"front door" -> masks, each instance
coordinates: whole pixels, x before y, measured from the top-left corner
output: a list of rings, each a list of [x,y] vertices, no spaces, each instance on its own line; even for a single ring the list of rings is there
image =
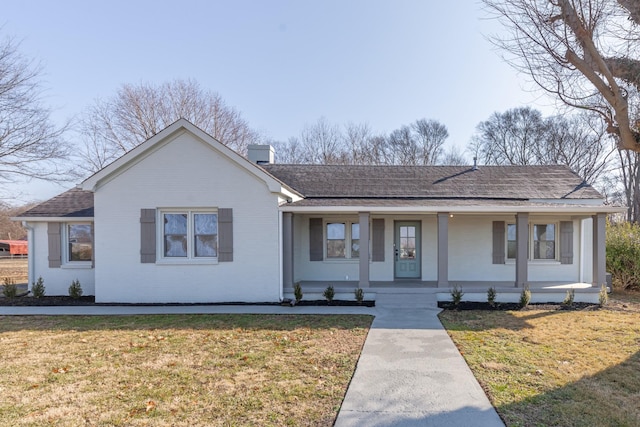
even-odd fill
[[[420,221],[397,221],[395,225],[394,254],[395,261],[394,264],[396,278],[421,278],[420,251],[421,253],[420,230]]]

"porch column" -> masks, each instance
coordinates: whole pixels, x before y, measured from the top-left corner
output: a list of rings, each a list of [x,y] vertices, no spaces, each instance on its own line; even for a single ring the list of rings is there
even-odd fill
[[[438,251],[437,260],[437,287],[448,287],[449,284],[448,279],[448,226],[449,212],[439,212],[437,215],[437,247]]]
[[[367,212],[359,212],[359,245],[360,249],[359,256],[359,287],[364,288],[369,287],[369,272],[369,248],[370,244],[369,229],[369,220],[370,214]]]
[[[597,214],[592,216],[593,226],[593,255],[592,264],[593,268],[592,281],[592,285],[599,288],[602,284],[606,284],[606,249],[605,230],[606,214],[602,213]]]
[[[283,288],[289,288],[293,287],[293,213],[289,212],[283,212],[283,231],[282,229],[283,236]]]
[[[516,213],[516,262],[515,287],[523,287],[528,281],[528,265],[529,227],[528,223],[529,217],[529,213]]]

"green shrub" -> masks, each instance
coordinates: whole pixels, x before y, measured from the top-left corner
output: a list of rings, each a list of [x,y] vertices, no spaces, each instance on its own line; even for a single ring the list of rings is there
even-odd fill
[[[17,295],[17,287],[13,279],[9,277],[5,277],[3,280],[3,293],[4,297],[11,299],[16,297]]]
[[[44,281],[42,277],[39,277],[37,281],[34,283],[32,283],[32,287],[31,290],[33,297],[38,298],[42,298],[45,294],[45,290]]]
[[[495,300],[497,296],[497,292],[495,288],[496,287],[490,287],[487,291],[487,300],[488,304],[492,307],[495,307]]]
[[[607,305],[609,301],[608,293],[606,285],[602,284],[599,293],[599,303],[600,307],[603,307]]]
[[[612,274],[612,284],[614,288],[621,289],[640,289],[640,225],[626,222],[612,224],[607,222],[606,241],[606,263],[607,271]]]
[[[522,291],[520,296],[519,303],[521,308],[524,308],[528,306],[531,300],[531,292],[528,285],[525,285]]]
[[[565,298],[563,301],[563,304],[570,307],[571,306],[573,305],[575,297],[575,290],[573,289],[568,289]]]
[[[455,285],[451,290],[450,294],[451,294],[452,301],[455,307],[458,307],[461,301],[464,294],[462,291],[462,288],[457,285]]]
[[[294,282],[294,292],[295,302],[297,303],[301,301],[303,297],[303,294],[300,282],[296,282],[295,284]]]
[[[68,290],[69,296],[73,298],[73,299],[77,299],[81,297],[83,293],[83,291],[80,282],[76,279],[77,280],[73,280],[71,285],[69,286]]]
[[[356,301],[361,305],[364,299],[364,290],[361,288],[355,288],[354,293]]]
[[[330,303],[333,301],[335,295],[335,291],[333,286],[329,285],[325,290],[323,293],[323,295],[329,304]]]

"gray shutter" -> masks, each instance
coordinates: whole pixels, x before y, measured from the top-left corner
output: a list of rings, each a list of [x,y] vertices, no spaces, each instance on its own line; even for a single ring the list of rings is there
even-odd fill
[[[561,264],[573,264],[573,221],[561,221],[560,224],[560,260]]]
[[[385,245],[384,241],[385,225],[385,219],[372,219],[372,262],[385,262]]]
[[[309,218],[309,231],[310,253],[310,261],[323,261],[323,223],[322,218]]]
[[[505,221],[493,221],[493,264],[505,264]]]
[[[218,262],[233,262],[233,213],[231,208],[220,208],[218,211]]]
[[[141,263],[156,263],[156,209],[141,209],[140,224],[141,222],[141,247],[140,251],[141,259]]]
[[[61,224],[56,222],[48,223],[48,256],[49,268],[61,268]]]

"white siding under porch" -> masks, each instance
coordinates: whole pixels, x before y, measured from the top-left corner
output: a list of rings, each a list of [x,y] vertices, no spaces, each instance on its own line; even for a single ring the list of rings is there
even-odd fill
[[[280,297],[280,260],[278,196],[269,191],[265,183],[190,133],[182,133],[106,183],[99,186],[95,194],[96,302],[152,303],[247,302],[277,302]],[[140,263],[140,209],[155,209],[159,208],[191,209],[196,208],[229,208],[233,210],[233,261],[204,264],[178,264]]]

